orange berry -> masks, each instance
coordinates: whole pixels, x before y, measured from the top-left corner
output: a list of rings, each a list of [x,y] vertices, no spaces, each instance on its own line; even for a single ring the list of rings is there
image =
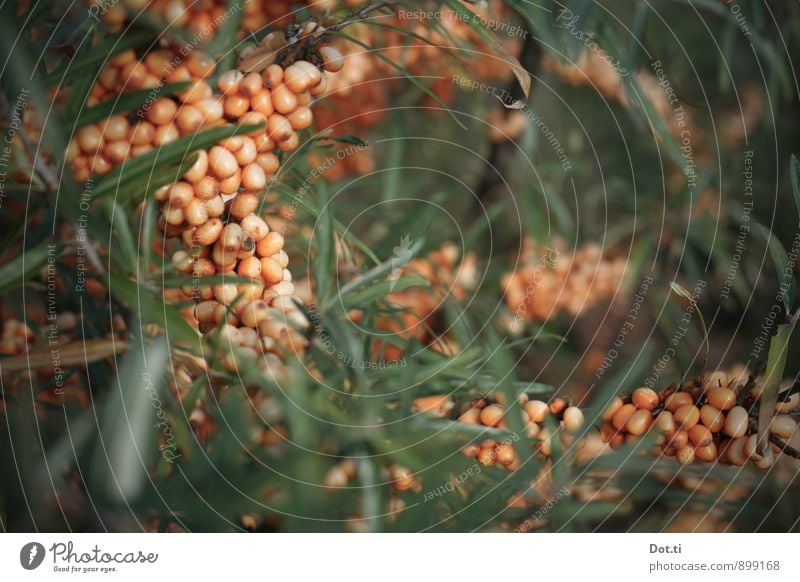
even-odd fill
[[[643,388],[638,388],[632,393],[631,400],[634,405],[639,409],[652,410],[659,404],[659,398],[657,393],[650,388],[642,387]]]
[[[641,436],[649,429],[652,424],[653,420],[649,410],[643,409],[636,409],[628,418],[624,426],[625,430],[629,433],[635,436]]]
[[[503,409],[497,405],[489,405],[482,410],[480,414],[480,422],[486,426],[493,427],[499,426],[503,419]]]
[[[706,395],[708,404],[720,410],[725,411],[729,410],[735,406],[736,402],[736,393],[726,388],[714,387],[707,390]]]
[[[694,404],[685,404],[676,410],[673,415],[676,425],[686,430],[690,429],[699,422],[700,415],[699,410]]]
[[[237,161],[233,154],[228,150],[220,146],[213,146],[208,154],[209,165],[212,171],[218,178],[223,179],[229,178],[235,174],[239,168]]]
[[[727,435],[732,438],[736,438],[744,436],[747,432],[749,423],[749,418],[747,410],[741,406],[737,406],[731,409],[730,409],[725,419],[724,430]]]
[[[719,432],[724,428],[725,420],[725,414],[721,411],[710,405],[706,404],[700,410],[701,422],[714,433]]]
[[[624,404],[616,411],[612,418],[612,425],[618,430],[623,430],[629,419],[636,411],[636,407],[632,404]]]

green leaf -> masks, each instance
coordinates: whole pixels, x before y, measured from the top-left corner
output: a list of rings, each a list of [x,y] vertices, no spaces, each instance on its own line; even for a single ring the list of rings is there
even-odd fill
[[[200,339],[199,332],[194,329],[177,309],[169,305],[164,304],[162,300],[149,290],[121,276],[111,273],[108,277],[107,287],[110,293],[133,312],[135,319],[141,318],[143,324],[152,323],[163,327],[171,342],[180,342],[190,344],[197,349],[200,345]]]
[[[787,314],[790,312],[794,303],[795,293],[795,280],[793,271],[790,265],[788,256],[783,246],[776,235],[763,225],[756,223],[754,229],[766,242],[775,267],[780,289],[780,294]]]
[[[153,99],[153,94],[158,98],[172,96],[187,88],[191,82],[169,83],[159,87],[123,93],[115,97],[88,108],[82,108],[75,123],[75,130],[83,126],[109,117],[113,115],[133,111],[143,106]]]
[[[230,124],[208,129],[195,134],[186,135],[170,143],[128,160],[98,180],[97,184],[93,191],[94,197],[100,197],[119,190],[125,184],[135,184],[148,183],[149,177],[156,171],[171,164],[178,164],[185,163],[189,154],[197,150],[208,148],[229,137],[250,132],[261,127],[261,125],[234,125]]]
[[[793,193],[798,211],[800,213],[800,162],[796,156],[793,153],[790,158],[790,177]]]
[[[322,305],[326,302],[332,291],[332,275],[335,271],[334,256],[336,246],[334,238],[334,231],[333,226],[334,220],[333,201],[330,197],[326,181],[320,181],[317,188],[318,204],[320,210],[314,231],[315,253],[313,268],[316,286],[317,301]]]
[[[789,341],[793,332],[795,324],[793,320],[790,324],[779,325],[776,335],[771,338],[768,355],[768,359],[763,388],[759,402],[758,427],[758,451],[763,451],[770,446],[768,440],[769,426],[774,415],[781,381],[783,377],[787,359]]]
[[[159,412],[163,413],[163,400],[166,375],[169,368],[169,345],[163,336],[147,346],[139,344],[124,359],[102,416],[101,440],[104,444],[96,456],[94,466],[95,475],[107,474],[104,480],[108,495],[121,501],[130,502],[140,496],[147,481],[150,462],[157,436],[164,433],[166,425],[160,425],[156,416]]]
[[[418,275],[405,275],[395,279],[390,279],[378,282],[360,291],[354,291],[342,297],[346,308],[357,307],[363,307],[394,292],[398,292],[411,287],[426,287],[430,285],[427,279]]]
[[[111,35],[90,51],[76,58],[66,60],[54,70],[44,76],[44,82],[49,85],[74,79],[87,72],[98,72],[111,57],[131,48],[153,43],[156,35],[154,31],[134,31],[119,35]]]
[[[5,293],[22,285],[28,280],[37,275],[48,261],[49,257],[57,258],[60,250],[56,245],[42,243],[34,247],[24,250],[0,269],[0,293]]]
[[[224,16],[224,22],[217,30],[213,38],[204,46],[204,50],[211,55],[224,57],[229,54],[233,55],[233,49],[237,42],[237,37],[244,14],[244,8],[245,0],[228,0]]]

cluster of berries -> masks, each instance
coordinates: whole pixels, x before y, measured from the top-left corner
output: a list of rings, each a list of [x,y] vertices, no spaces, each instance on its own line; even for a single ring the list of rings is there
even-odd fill
[[[554,242],[552,247],[534,244],[530,239],[526,239],[520,259],[521,267],[503,276],[501,283],[506,304],[519,320],[540,322],[549,320],[562,311],[577,317],[601,301],[612,299],[619,290],[627,265],[625,258],[605,256],[601,247],[595,244],[586,244],[568,254],[564,244],[559,241]]]
[[[680,389],[673,387],[657,392],[647,387],[637,388],[628,398],[616,397],[602,414],[601,438],[613,447],[634,441],[652,429],[658,431],[660,452],[667,456],[674,457],[682,464],[689,464],[695,461],[729,464],[740,466],[751,460],[761,469],[769,468],[775,461],[776,455],[785,449],[784,439],[791,439],[797,433],[797,422],[788,414],[800,406],[800,394],[787,392],[778,402],[775,415],[769,426],[770,438],[768,443],[759,444],[757,431],[760,390],[756,383],[742,376],[732,377],[724,371],[717,371],[706,376],[702,382],[692,382]]]

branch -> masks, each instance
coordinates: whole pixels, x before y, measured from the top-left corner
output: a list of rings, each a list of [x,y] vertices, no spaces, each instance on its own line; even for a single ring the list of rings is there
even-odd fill
[[[769,441],[779,447],[783,453],[787,455],[796,459],[800,460],[800,451],[799,451],[783,441],[780,438],[773,434],[774,435],[770,435]]]

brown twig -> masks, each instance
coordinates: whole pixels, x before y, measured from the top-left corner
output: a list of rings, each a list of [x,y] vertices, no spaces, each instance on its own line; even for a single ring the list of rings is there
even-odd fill
[[[775,435],[770,435],[769,441],[779,447],[783,453],[787,455],[796,459],[800,460],[800,451],[799,451],[788,444]]]

